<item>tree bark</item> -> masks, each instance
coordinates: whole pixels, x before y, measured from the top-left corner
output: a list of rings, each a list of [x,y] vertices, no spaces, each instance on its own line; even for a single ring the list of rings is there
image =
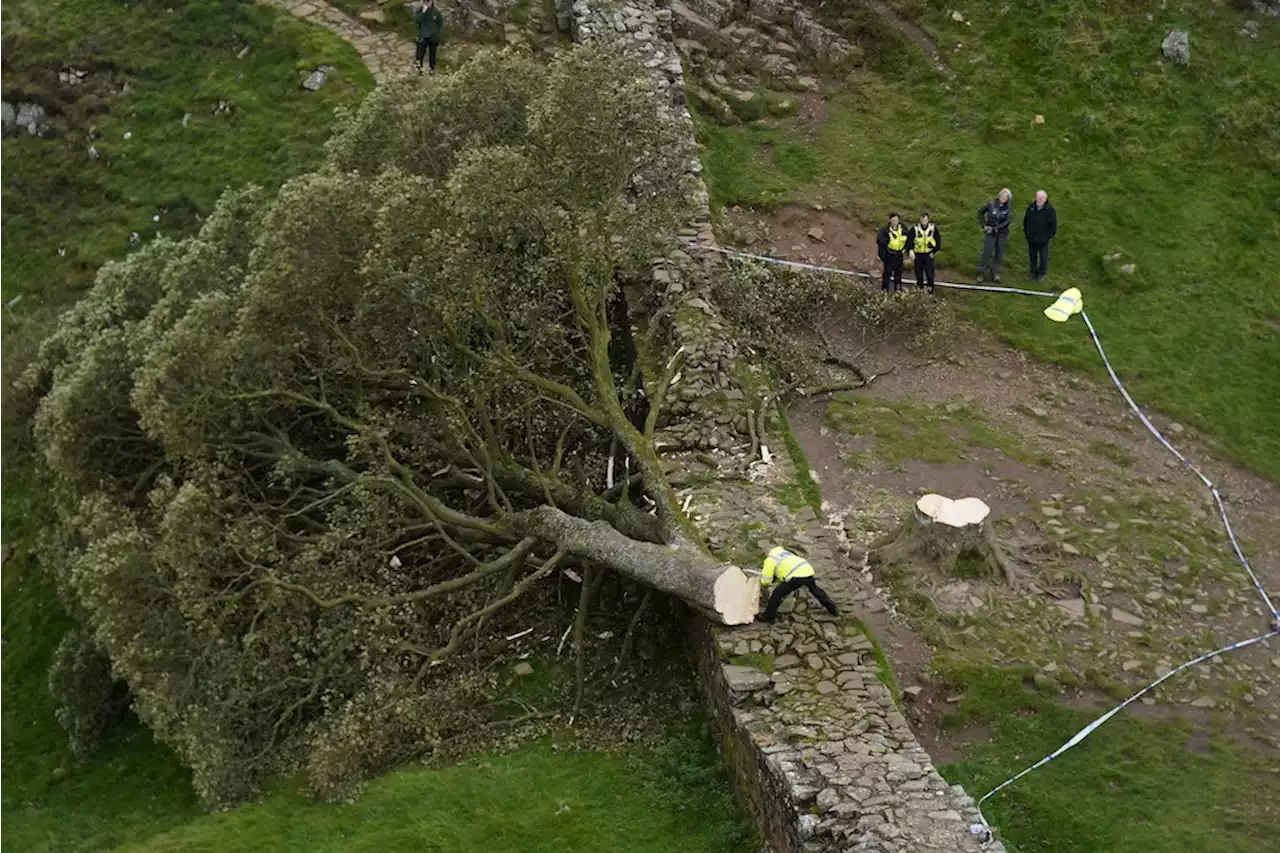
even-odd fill
[[[527,518],[525,532],[549,542],[576,556],[594,561],[660,591],[676,596],[714,621],[729,625],[747,624],[754,620],[759,604],[759,584],[735,565],[719,563],[709,557],[694,543],[678,535],[671,545],[661,545],[630,539],[603,521],[588,521],[544,505],[532,511]]]

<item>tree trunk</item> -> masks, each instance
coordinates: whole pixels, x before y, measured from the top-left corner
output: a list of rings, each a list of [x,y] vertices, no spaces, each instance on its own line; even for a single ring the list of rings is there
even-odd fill
[[[871,561],[881,565],[906,564],[927,566],[946,576],[964,576],[996,575],[1013,584],[1015,575],[1011,564],[998,543],[990,521],[990,508],[976,497],[954,501],[936,494],[926,494],[918,500],[913,511],[897,531],[872,544]]]
[[[734,565],[719,563],[709,557],[695,544],[680,535],[671,545],[659,545],[628,538],[603,521],[588,521],[544,505],[530,513],[525,531],[584,559],[589,559],[660,591],[676,596],[714,621],[729,625],[747,624],[754,620],[759,604],[759,583]]]

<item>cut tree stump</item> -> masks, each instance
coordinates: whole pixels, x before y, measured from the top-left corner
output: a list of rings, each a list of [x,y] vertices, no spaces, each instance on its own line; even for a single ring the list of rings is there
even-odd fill
[[[914,510],[897,530],[872,544],[871,562],[885,566],[902,563],[928,566],[949,577],[968,577],[995,575],[1014,585],[1016,581],[1014,567],[999,544],[990,520],[990,509],[982,500],[970,497],[954,500],[935,494],[926,494],[916,502]]]

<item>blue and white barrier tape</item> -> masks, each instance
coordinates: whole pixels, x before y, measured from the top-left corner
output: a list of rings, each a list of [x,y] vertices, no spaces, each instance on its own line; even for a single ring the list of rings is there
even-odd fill
[[[1049,763],[1082,741],[1124,708],[1170,678],[1193,666],[1219,656],[1280,636],[1280,614],[1245,556],[1231,525],[1225,505],[1215,484],[1170,442],[1138,407],[1110,363],[1096,331],[1086,312],[1081,311],[1081,317],[1111,379],[1130,409],[1151,434],[1210,490],[1237,561],[1243,567],[1271,614],[1271,632],[1231,644],[1202,655],[1175,668],[1146,686],[1084,727],[1055,751],[995,787],[977,801],[981,823],[970,826],[970,832],[986,841],[993,837],[990,826],[980,811],[982,803],[997,793],[1033,771]],[[786,260],[715,247],[705,247],[724,255],[806,270],[870,279],[871,274]],[[1056,293],[995,286],[958,284],[938,281],[935,286],[963,290],[972,290],[1054,298]]]

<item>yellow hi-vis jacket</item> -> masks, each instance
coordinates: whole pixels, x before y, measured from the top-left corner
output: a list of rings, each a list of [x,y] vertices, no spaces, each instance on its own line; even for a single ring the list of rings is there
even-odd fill
[[[781,582],[793,579],[811,577],[815,575],[814,569],[807,560],[780,547],[775,547],[769,552],[764,561],[761,576],[761,584],[767,586],[776,581]]]
[[[914,239],[913,251],[917,254],[927,254],[932,252],[936,246],[937,242],[935,235],[935,225],[931,223],[926,226],[917,225],[914,229],[915,238]]]
[[[1065,322],[1073,315],[1080,312],[1083,307],[1082,295],[1080,290],[1073,287],[1063,292],[1052,305],[1045,309],[1043,313],[1050,319],[1057,322]]]
[[[900,225],[895,229],[891,227],[888,231],[888,247],[891,251],[898,252],[902,251],[905,247],[907,241],[905,232]]]

